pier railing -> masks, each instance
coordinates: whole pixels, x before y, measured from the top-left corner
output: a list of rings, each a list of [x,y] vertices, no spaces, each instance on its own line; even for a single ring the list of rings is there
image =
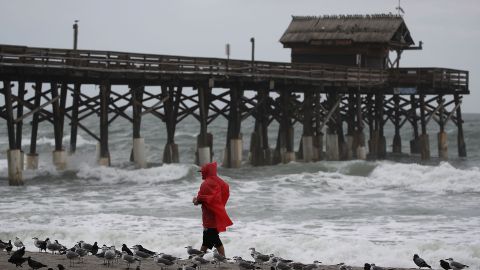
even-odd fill
[[[0,68],[9,66],[42,69],[46,72],[61,69],[73,70],[86,72],[93,71],[108,73],[115,73],[157,75],[167,74],[182,76],[199,76],[217,78],[238,78],[258,80],[279,79],[295,80],[304,83],[322,83],[327,85],[358,86],[366,87],[375,86],[382,86],[386,88],[413,87],[418,88],[422,91],[442,91],[468,93],[468,71],[439,68],[416,68],[382,69],[360,68],[336,65],[291,63],[224,59],[225,58],[212,58],[132,53],[91,50],[77,50],[42,48],[6,45],[0,45]]]

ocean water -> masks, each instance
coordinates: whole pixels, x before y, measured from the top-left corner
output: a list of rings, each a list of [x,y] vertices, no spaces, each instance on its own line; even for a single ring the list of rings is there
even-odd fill
[[[385,161],[359,161],[302,163],[296,162],[276,166],[254,167],[246,164],[240,169],[219,168],[219,174],[230,184],[231,194],[227,209],[234,223],[222,237],[228,256],[238,255],[249,258],[249,247],[306,263],[317,259],[326,264],[346,263],[352,265],[362,265],[366,262],[393,267],[415,267],[411,258],[416,252],[435,268],[439,268],[438,260],[452,257],[479,270],[480,258],[480,121],[479,115],[466,114],[464,128],[469,158],[462,160],[457,157],[455,126],[447,126],[450,160],[443,163],[434,158],[428,163],[420,163],[418,156],[391,156]],[[139,244],[151,249],[186,257],[185,245],[200,246],[202,233],[200,208],[192,205],[191,201],[201,183],[198,167],[192,164],[196,135],[200,126],[192,119],[187,119],[177,127],[176,141],[180,148],[181,164],[161,165],[161,159],[166,138],[164,124],[149,115],[142,120],[142,135],[145,139],[149,168],[136,171],[128,160],[131,147],[131,124],[122,120],[115,121],[110,128],[111,167],[98,167],[95,163],[96,141],[80,130],[77,153],[69,158],[68,170],[59,173],[52,167],[51,156],[54,142],[52,125],[42,123],[39,132],[38,148],[40,163],[38,171],[24,171],[25,187],[8,187],[6,152],[8,147],[5,121],[0,122],[0,240],[21,237],[29,250],[35,250],[32,237],[56,239],[69,247],[79,240],[117,246]],[[226,132],[226,122],[220,119],[213,122],[208,128],[214,135],[214,159],[221,162]],[[241,124],[244,135],[244,157],[246,157],[253,123],[251,118]],[[432,156],[436,156],[436,128],[432,124],[430,132]],[[402,130],[403,150],[407,154],[411,130]],[[27,122],[24,131],[24,151],[28,153],[30,128]],[[84,123],[98,133],[98,120],[91,118]],[[270,145],[274,146],[277,125],[272,124],[270,131]],[[394,131],[389,125],[386,130],[387,141],[391,143]],[[298,147],[301,128],[297,126],[295,139]],[[65,136],[64,143],[67,149],[69,137]],[[67,121],[65,134],[69,134]]]

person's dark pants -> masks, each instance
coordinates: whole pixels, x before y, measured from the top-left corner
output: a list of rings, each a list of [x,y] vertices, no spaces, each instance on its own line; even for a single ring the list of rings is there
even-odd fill
[[[208,248],[208,249],[212,249],[214,247],[218,248],[219,247],[223,245],[223,244],[220,239],[219,234],[219,233],[216,228],[204,228],[203,233],[203,241],[202,246],[204,246]]]

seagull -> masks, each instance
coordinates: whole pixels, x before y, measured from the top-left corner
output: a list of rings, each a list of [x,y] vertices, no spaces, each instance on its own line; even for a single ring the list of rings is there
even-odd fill
[[[305,264],[298,262],[292,262],[288,264],[289,266],[295,270],[302,270],[304,268]]]
[[[93,255],[97,254],[99,249],[97,242],[94,242],[94,243],[91,249],[90,248],[90,253]]]
[[[62,264],[58,264],[57,266],[59,270],[65,270],[65,268]]]
[[[172,261],[162,257],[158,254],[154,256],[154,262],[159,265],[160,265],[161,269],[168,268],[168,266],[172,265],[175,263]]]
[[[364,270],[370,270],[371,269],[371,265],[369,263],[365,263],[364,266]]]
[[[202,257],[202,255],[194,255],[191,259],[192,262],[198,266],[199,269],[201,265],[204,265],[209,263],[211,262],[207,260]]]
[[[20,239],[21,238],[15,237],[14,245],[17,247],[17,250],[25,245],[23,243]]]
[[[192,266],[188,266],[185,264],[183,264],[181,270],[196,270],[196,265]]]
[[[304,266],[303,270],[314,270],[318,268],[319,268],[319,267],[321,263],[322,262],[320,262],[317,260],[315,260],[312,264],[308,264]]]
[[[184,248],[187,248],[187,253],[190,255],[201,255],[205,254],[204,252],[196,249],[192,248],[192,246],[188,246]]]
[[[464,268],[468,268],[469,266],[455,261],[451,258],[448,258],[447,261],[449,262],[449,266],[454,270],[460,270]]]
[[[338,268],[338,270],[352,270],[352,267],[347,265],[346,264],[342,262],[342,263],[337,264]]]
[[[170,261],[174,262],[180,259],[176,257],[168,254],[162,253],[160,253],[157,255],[164,259],[166,259]]]
[[[414,253],[413,260],[414,262],[419,268],[426,267],[431,269],[431,266],[426,263],[424,259],[420,258],[419,255],[415,254]]]
[[[133,255],[132,251],[125,245],[127,244],[122,244],[122,251],[124,251],[129,255]]]
[[[54,255],[55,251],[59,251],[61,247],[61,245],[57,243],[59,242],[57,241],[53,243],[49,240],[47,240],[46,244],[46,248],[53,253]]]
[[[135,245],[138,249],[139,251],[149,254],[151,256],[155,255],[155,252],[149,250],[143,247],[142,245],[138,244],[136,245]]]
[[[12,243],[11,245],[11,240],[9,240],[8,244],[7,242],[7,247],[4,249],[6,250],[8,255],[9,255],[13,248]]]
[[[132,247],[134,256],[140,259],[140,263],[138,264],[141,264],[141,260],[144,259],[151,257],[152,256],[144,252],[139,250],[137,245]]]
[[[2,242],[4,241],[0,240],[0,250],[1,250],[5,249],[8,245],[8,243],[6,242]]]
[[[279,259],[275,265],[275,269],[278,270],[290,270],[291,268],[288,264],[280,260]]]
[[[18,250],[17,250],[11,255],[10,259],[14,259],[21,258],[24,256],[25,252],[25,247],[23,247]],[[11,248],[11,245],[10,246]]]
[[[370,266],[371,266],[370,269],[373,270],[386,270],[384,268],[377,266],[376,265],[372,263]]]
[[[113,245],[111,248],[105,251],[104,257],[107,262],[107,266],[110,267],[111,260],[112,262],[115,258],[116,257],[115,248]]]
[[[213,257],[216,264],[217,265],[219,266],[221,262],[225,263],[227,262],[227,258],[219,253],[217,249],[216,248],[213,252]]]
[[[78,247],[77,248],[76,246],[75,251],[79,256],[83,263],[83,257],[85,257],[88,253],[88,251],[86,249]]]
[[[236,264],[238,265],[240,269],[247,270],[251,270],[255,269],[255,268],[254,264],[244,260],[240,257],[235,256],[235,257],[232,258],[234,259]]]
[[[79,254],[74,251],[69,250],[67,251],[66,252],[66,256],[68,260],[69,258],[70,262],[70,266],[73,267],[74,267],[74,260],[79,257]]]
[[[9,262],[16,265],[16,268],[20,267],[18,266],[22,267],[23,262],[24,263],[29,259],[27,258],[19,257],[11,258],[13,257],[9,258],[8,262]]]
[[[447,261],[443,260],[438,261],[440,262],[440,266],[445,270],[453,269],[450,267],[450,265]]]
[[[26,258],[28,259],[28,264],[31,268],[35,270],[39,269],[43,267],[47,267],[47,265],[45,265],[42,263],[36,261],[32,259],[31,258],[31,257]]]
[[[254,259],[256,263],[264,263],[270,260],[270,256],[268,255],[263,254],[255,250],[255,248],[249,248],[251,251],[251,255]]]
[[[127,269],[129,269],[130,265],[131,264],[135,262],[136,261],[140,261],[139,259],[134,257],[134,256],[127,253],[128,252],[123,251],[122,254],[122,260],[126,262],[127,264]]]

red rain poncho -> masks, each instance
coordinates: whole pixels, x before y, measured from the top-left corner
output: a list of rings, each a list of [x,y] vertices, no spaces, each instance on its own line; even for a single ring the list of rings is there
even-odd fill
[[[226,211],[225,206],[229,198],[229,185],[219,177],[217,175],[217,165],[215,161],[204,165],[201,169],[203,181],[200,187],[197,197],[198,202],[202,204],[202,216],[203,226],[206,228],[216,228],[218,232],[222,232],[226,231],[226,227],[233,225],[233,224]]]

